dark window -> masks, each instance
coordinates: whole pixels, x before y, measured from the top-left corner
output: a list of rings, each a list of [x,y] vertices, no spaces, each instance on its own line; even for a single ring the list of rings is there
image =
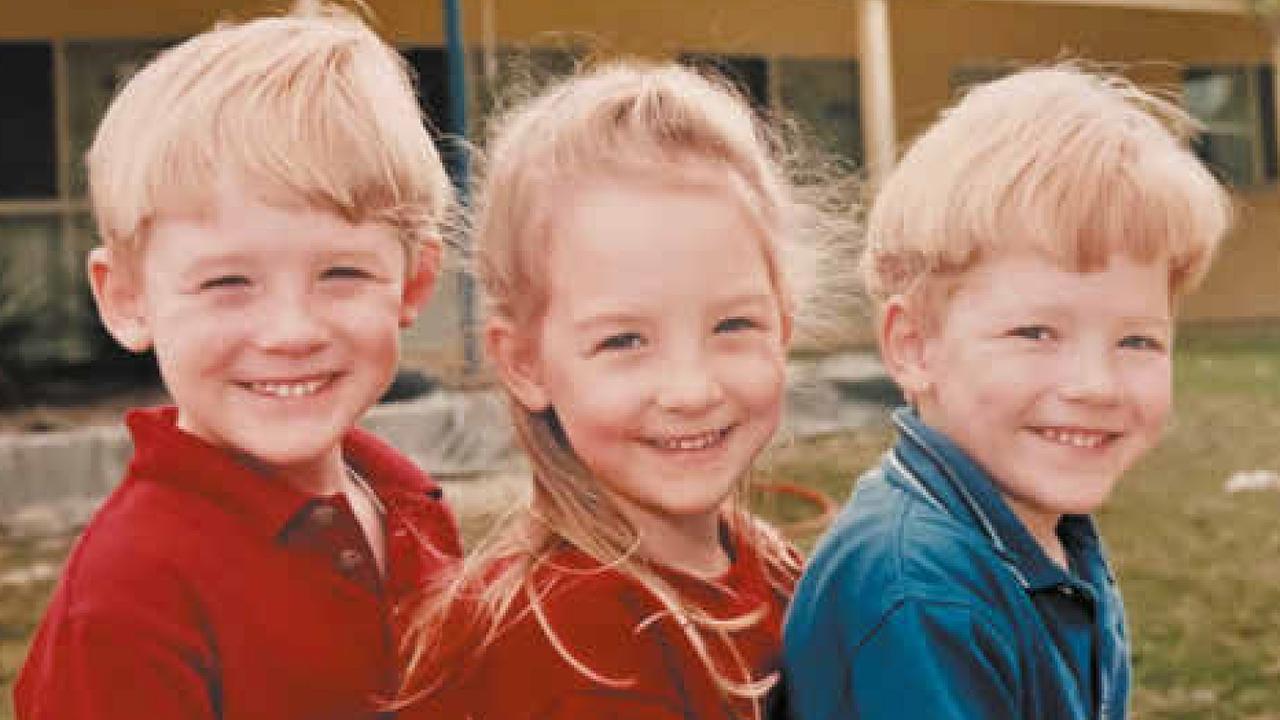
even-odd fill
[[[1259,67],[1259,98],[1261,114],[1261,134],[1263,149],[1262,165],[1265,179],[1274,180],[1280,177],[1280,150],[1277,146],[1276,126],[1275,83],[1275,70],[1270,64]]]
[[[1183,95],[1188,111],[1204,126],[1194,144],[1197,154],[1223,181],[1238,187],[1254,186],[1277,178],[1277,164],[1274,127],[1276,123],[1271,68],[1264,66],[1195,66],[1185,69],[1183,77]]]
[[[87,179],[84,159],[101,119],[114,96],[132,76],[169,43],[158,40],[121,40],[101,41],[69,41],[65,46],[67,75],[69,148],[71,176],[68,181],[71,197],[83,197],[87,190]]]
[[[424,114],[437,134],[451,131],[449,124],[449,89],[447,56],[443,48],[435,47],[412,47],[403,50],[403,54],[413,71],[415,88]]]
[[[953,98],[967,92],[976,86],[998,80],[1018,71],[1020,67],[1016,64],[996,62],[991,64],[975,65],[963,65],[952,69],[949,75],[949,83]]]
[[[786,112],[797,119],[815,136],[824,150],[860,166],[863,160],[858,68],[856,62],[851,60],[780,59],[774,64],[781,103]]]
[[[700,54],[690,53],[682,56],[681,61],[690,66],[711,69],[728,79],[746,96],[757,109],[766,109],[770,107],[769,86],[769,68],[766,59],[757,56]]]
[[[48,43],[0,43],[0,72],[3,76],[0,86],[0,198],[49,198],[57,195],[54,119],[52,48]]]
[[[450,137],[460,133],[453,127],[450,112],[449,69],[447,54],[442,47],[413,47],[401,50],[412,70],[414,85],[423,114],[429,126],[449,175],[460,189],[464,189],[469,183],[468,177],[470,173],[465,146],[451,141]]]

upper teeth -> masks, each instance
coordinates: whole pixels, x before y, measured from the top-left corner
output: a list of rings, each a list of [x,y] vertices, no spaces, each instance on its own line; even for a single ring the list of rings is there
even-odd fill
[[[324,384],[324,380],[317,379],[308,381],[287,383],[281,382],[258,382],[249,384],[250,389],[256,392],[283,398],[303,396],[313,394]]]
[[[670,450],[697,450],[707,448],[716,442],[722,436],[722,431],[714,430],[702,434],[669,438],[658,438],[653,441],[659,448]]]
[[[1094,448],[1100,446],[1107,437],[1107,433],[1087,431],[1079,431],[1045,428],[1038,431],[1042,436],[1049,440],[1059,443],[1082,448]]]

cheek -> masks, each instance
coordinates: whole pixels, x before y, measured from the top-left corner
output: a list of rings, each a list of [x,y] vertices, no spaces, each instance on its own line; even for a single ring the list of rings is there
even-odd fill
[[[597,436],[611,436],[624,434],[636,423],[644,404],[638,397],[634,383],[628,383],[624,377],[606,375],[599,377],[580,377],[577,382],[562,391],[554,388],[550,400],[570,433]]]
[[[334,328],[341,328],[343,334],[365,344],[397,346],[399,338],[401,306],[398,295],[392,291],[373,295],[336,300],[318,298],[312,301],[320,308],[316,321]]]
[[[780,415],[784,397],[786,376],[785,359],[781,353],[762,353],[755,357],[747,358],[729,367],[726,372],[727,379],[738,389],[738,393],[755,411],[776,417]]]
[[[640,403],[638,399],[643,383],[631,373],[597,363],[583,361],[568,355],[551,354],[542,356],[541,363],[548,402],[556,411],[562,425],[571,439],[619,433]]]
[[[940,403],[970,412],[976,410],[991,411],[1017,404],[1017,396],[1026,393],[1036,382],[1035,377],[1045,377],[1045,368],[1040,368],[1038,373],[1026,367],[1025,358],[1013,357],[991,352],[966,352],[954,345],[943,352],[939,352],[929,359],[928,366],[930,390]]]
[[[325,307],[324,313],[336,323],[341,323],[351,326],[367,326],[381,330],[393,325],[398,328],[402,305],[400,285],[382,287],[377,291],[345,296],[333,294],[328,297],[317,296],[311,301]]]
[[[1170,361],[1165,360],[1155,361],[1133,370],[1128,381],[1131,396],[1135,404],[1135,410],[1140,413],[1149,424],[1162,427],[1170,414],[1172,403],[1172,386]]]
[[[193,306],[180,300],[167,307],[155,308],[148,321],[152,341],[157,359],[162,365],[177,362],[192,364],[208,363],[226,352],[227,348],[235,345],[248,335],[252,320],[241,313],[223,311],[216,308]]]

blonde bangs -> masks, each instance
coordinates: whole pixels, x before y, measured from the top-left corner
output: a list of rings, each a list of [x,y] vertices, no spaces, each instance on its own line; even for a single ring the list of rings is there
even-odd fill
[[[265,18],[242,25],[221,27],[172,48],[140,72],[124,89],[104,118],[89,154],[91,195],[104,241],[136,250],[147,224],[161,213],[201,213],[207,210],[212,186],[233,181],[272,205],[314,207],[337,213],[351,222],[379,221],[393,224],[411,249],[432,236],[450,208],[451,188],[423,122],[403,60],[351,14],[329,7],[319,15]]]
[[[826,300],[846,292],[848,263],[835,260],[856,235],[855,197],[849,175],[808,146],[806,138],[787,125],[765,123],[729,81],[677,65],[616,60],[557,83],[490,121],[475,215],[479,271],[492,314],[524,322],[540,313],[544,294],[542,265],[552,208],[575,184],[605,177],[727,187],[766,235],[765,257],[781,302],[800,332],[824,332]]]
[[[1231,204],[1225,191],[1187,147],[1183,139],[1195,123],[1172,103],[1141,91],[1121,79],[1093,76],[1069,66],[1029,70],[975,89],[943,117],[911,148],[876,200],[868,219],[868,242],[862,265],[864,280],[879,301],[908,290],[927,276],[962,273],[983,257],[1017,248],[1031,248],[1080,273],[1102,269],[1116,252],[1140,261],[1166,260],[1170,266],[1170,290],[1179,295],[1199,282],[1231,220]]]

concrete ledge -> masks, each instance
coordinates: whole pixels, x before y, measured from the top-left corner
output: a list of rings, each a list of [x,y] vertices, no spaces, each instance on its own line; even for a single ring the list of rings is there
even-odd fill
[[[420,399],[375,406],[361,423],[413,459],[434,476],[445,480],[483,475],[509,475],[520,468],[504,398],[498,391],[436,391]],[[0,435],[0,521],[7,524],[25,508],[62,505],[75,506],[69,516],[79,517],[86,504],[103,497],[118,483],[133,449],[123,426],[105,426],[53,432]],[[864,353],[795,361],[789,366],[786,419],[779,437],[812,435],[863,426],[883,418],[884,409],[878,405],[850,401],[840,393],[841,383],[882,376],[878,361]],[[460,479],[445,492],[462,500],[471,492]],[[482,503],[487,491],[475,490]]]
[[[513,444],[503,400],[495,393],[439,391],[421,399],[377,406],[361,422],[435,475],[448,476],[475,474],[499,467],[512,455]],[[131,442],[123,426],[96,426],[76,430],[0,435],[0,518],[8,518],[22,508],[72,498],[105,496],[120,481],[132,451]]]

